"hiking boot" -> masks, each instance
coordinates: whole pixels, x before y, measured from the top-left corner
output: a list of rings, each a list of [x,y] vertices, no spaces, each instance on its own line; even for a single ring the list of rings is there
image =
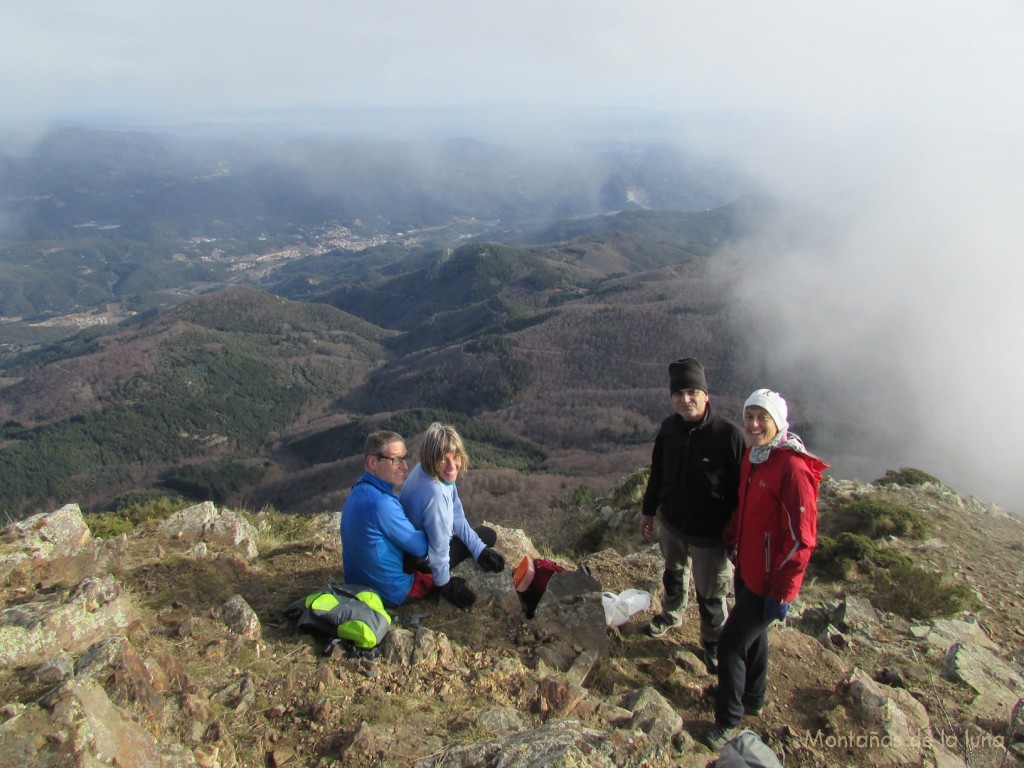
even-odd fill
[[[762,701],[761,703],[757,704],[743,702],[743,709],[745,716],[760,717],[767,705],[767,702]]]
[[[717,645],[708,643],[703,650],[703,660],[707,670],[710,675],[718,675]]]
[[[739,728],[735,726],[730,727],[726,726],[721,726],[716,724],[707,732],[704,738],[704,742],[714,753],[719,754],[724,747],[731,739],[737,735]]]
[[[653,637],[659,637],[665,634],[669,630],[682,625],[682,621],[673,617],[662,614],[658,614],[649,621],[647,629],[648,633]]]

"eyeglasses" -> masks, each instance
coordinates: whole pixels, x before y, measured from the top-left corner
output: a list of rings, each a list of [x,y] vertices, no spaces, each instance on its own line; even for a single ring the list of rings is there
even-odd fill
[[[376,456],[381,459],[388,461],[395,467],[399,466],[402,464],[407,464],[408,455],[398,456],[394,457],[381,454],[377,454]]]

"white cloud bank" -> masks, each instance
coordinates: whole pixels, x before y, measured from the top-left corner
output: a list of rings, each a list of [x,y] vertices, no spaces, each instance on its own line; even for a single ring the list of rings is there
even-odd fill
[[[851,138],[839,145],[792,147],[773,156],[789,163],[763,176],[766,186],[827,214],[829,227],[793,238],[766,231],[738,253],[741,277],[735,289],[736,303],[751,320],[751,346],[764,361],[768,386],[817,404],[816,414],[840,476],[880,477],[884,469],[915,465],[954,487],[1024,514],[1024,486],[1018,466],[1019,441],[1011,421],[1024,388],[1024,360],[1020,335],[1024,322],[1020,288],[1024,283],[1024,231],[1018,221],[1024,196],[1024,153],[1011,133],[917,125]]]

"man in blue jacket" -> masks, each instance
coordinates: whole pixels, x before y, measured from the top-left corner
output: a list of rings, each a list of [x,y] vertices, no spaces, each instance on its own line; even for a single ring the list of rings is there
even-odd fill
[[[340,526],[345,582],[369,587],[377,591],[386,605],[394,608],[409,599],[423,597],[429,592],[431,585],[424,573],[406,573],[403,567],[403,552],[419,559],[427,554],[426,534],[414,527],[407,517],[396,494],[408,472],[407,448],[403,438],[395,432],[377,431],[367,437],[364,447],[365,470],[343,504]]]

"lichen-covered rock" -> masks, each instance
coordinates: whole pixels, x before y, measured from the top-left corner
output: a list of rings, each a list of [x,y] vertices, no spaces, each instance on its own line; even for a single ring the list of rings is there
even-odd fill
[[[868,748],[876,765],[920,765],[924,758],[924,746],[930,731],[930,720],[924,707],[906,691],[875,682],[870,676],[858,669],[854,669],[844,683],[847,699],[867,735],[875,737],[869,741]]]
[[[103,686],[109,698],[119,706],[138,715],[141,721],[155,721],[159,719],[163,706],[162,696],[157,692],[149,668],[126,637],[112,637],[93,644],[79,658],[75,667],[75,676],[94,679]]]
[[[46,600],[21,604],[0,611],[0,664],[22,667],[42,664],[63,652],[78,654],[97,641],[125,633],[139,621],[135,606],[113,576],[107,575],[101,578],[87,579],[67,593],[49,596]]]
[[[1013,665],[985,648],[970,642],[958,642],[951,647],[944,660],[945,668],[951,677],[971,687],[978,694],[971,704],[971,708],[981,719],[1007,722],[1024,689],[1024,675]]]
[[[49,558],[72,555],[92,537],[78,504],[68,504],[51,513],[41,513],[11,524],[4,529],[3,540],[4,557],[10,557],[14,559],[31,558]]]
[[[228,510],[218,510],[212,502],[207,501],[179,511],[163,520],[157,530],[162,537],[180,540],[193,544],[205,542],[225,546],[231,548],[248,559],[256,558],[259,553],[255,542],[258,535],[257,529],[241,516]]]
[[[171,763],[166,762],[153,735],[134,722],[112,703],[99,682],[86,678],[74,678],[48,696],[47,706],[32,704],[0,726],[0,764],[22,768],[40,768],[52,766],[85,766],[98,765],[135,766],[165,766]]]
[[[78,504],[68,504],[53,512],[38,514],[7,526],[0,533],[0,579],[9,581],[13,572],[29,569],[33,571],[31,581],[45,585],[57,582],[69,583],[77,573],[79,579],[97,573],[102,550],[93,539]],[[57,565],[48,569],[51,562]]]
[[[450,640],[443,633],[420,627],[414,631],[396,626],[391,629],[382,642],[381,649],[383,658],[389,662],[405,666],[429,667],[444,666],[452,659],[454,653]]]
[[[675,737],[683,729],[683,721],[668,700],[649,685],[637,690],[630,691],[613,702],[623,709],[630,711],[631,717],[624,723],[619,725],[623,728],[641,730],[649,736],[656,750],[659,746],[669,751]]]

